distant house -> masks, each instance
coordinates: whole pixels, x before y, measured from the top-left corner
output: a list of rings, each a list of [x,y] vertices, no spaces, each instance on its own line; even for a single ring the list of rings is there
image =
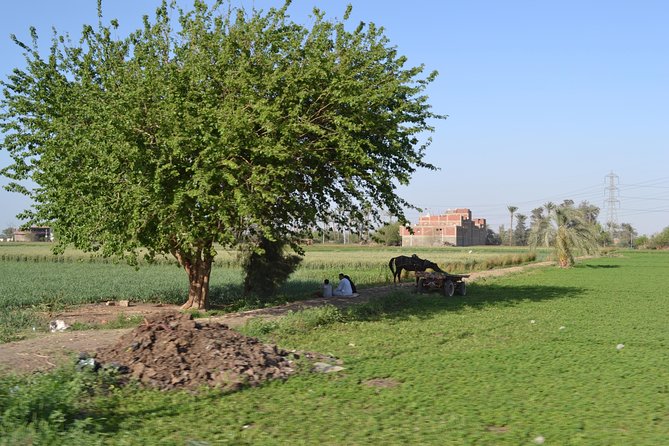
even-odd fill
[[[486,245],[487,231],[486,219],[482,218],[472,219],[471,209],[465,208],[459,208],[454,210],[450,210],[441,215],[428,215],[419,217],[419,222],[411,227],[411,231],[405,227],[400,228],[400,235],[402,239],[402,246],[463,246]]]
[[[14,234],[14,241],[19,242],[50,242],[54,240],[52,231],[50,227],[42,226],[34,226],[25,230],[15,231]]]

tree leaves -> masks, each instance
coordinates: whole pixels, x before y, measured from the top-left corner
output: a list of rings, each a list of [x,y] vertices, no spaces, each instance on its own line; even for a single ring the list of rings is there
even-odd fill
[[[35,201],[31,223],[52,224],[63,243],[90,250],[102,247],[104,253],[121,255],[144,246],[153,254],[179,251],[182,259],[209,255],[214,243],[233,246],[250,231],[270,239],[291,243],[298,239],[300,232],[324,220],[346,224],[364,212],[377,222],[386,209],[403,220],[403,208],[410,205],[396,194],[396,184],[406,184],[417,168],[435,169],[423,160],[427,144],[418,145],[418,136],[433,130],[428,121],[442,117],[432,113],[424,90],[436,74],[421,78],[424,67],[406,67],[406,58],[399,56],[378,26],[361,24],[348,32],[348,22],[329,21],[319,12],[310,27],[292,22],[287,15],[288,1],[282,8],[250,12],[196,1],[191,11],[180,10],[164,1],[153,19],[145,18],[142,28],[121,39],[115,38],[118,22],[85,27],[78,45],[55,33],[49,53],[42,59],[37,50],[37,35],[34,31],[32,46],[13,39],[25,52],[27,69],[15,71],[5,83],[0,127],[5,135],[2,145],[15,162],[1,173],[16,181],[31,179],[37,186],[25,189],[13,184],[12,189],[27,192]]]

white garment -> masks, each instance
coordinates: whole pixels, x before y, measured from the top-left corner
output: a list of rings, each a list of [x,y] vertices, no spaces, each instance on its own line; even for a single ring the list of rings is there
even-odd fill
[[[328,283],[323,285],[323,297],[332,297],[333,295],[333,291],[332,284]]]
[[[352,296],[353,294],[352,288],[351,284],[349,280],[345,278],[344,278],[339,281],[337,288],[333,291],[333,295],[336,296]]]

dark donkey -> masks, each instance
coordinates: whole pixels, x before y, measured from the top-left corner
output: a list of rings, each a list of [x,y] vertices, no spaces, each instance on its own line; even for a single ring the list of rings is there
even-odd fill
[[[424,271],[429,268],[437,272],[443,272],[436,263],[424,259],[420,259],[415,253],[411,257],[405,256],[399,256],[390,259],[389,267],[393,274],[393,283],[397,281],[401,283],[401,274],[402,270],[411,271]]]

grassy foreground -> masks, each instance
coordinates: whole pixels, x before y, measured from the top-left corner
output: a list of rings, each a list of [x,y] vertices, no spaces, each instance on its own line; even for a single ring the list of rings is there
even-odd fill
[[[111,444],[115,445],[322,444],[335,445],[376,444],[466,444],[515,445],[540,443],[558,445],[663,445],[669,437],[669,340],[668,321],[669,252],[625,252],[620,256],[587,260],[570,270],[546,268],[471,285],[468,296],[446,299],[437,295],[398,294],[344,314],[332,308],[296,315],[286,322],[272,325],[253,324],[247,328],[282,347],[331,353],[344,360],[345,371],[329,374],[303,373],[288,380],[226,395],[209,390],[197,395],[113,388],[104,396],[91,396],[91,381],[100,379],[64,372],[18,379],[3,378],[0,382],[0,444]]]

